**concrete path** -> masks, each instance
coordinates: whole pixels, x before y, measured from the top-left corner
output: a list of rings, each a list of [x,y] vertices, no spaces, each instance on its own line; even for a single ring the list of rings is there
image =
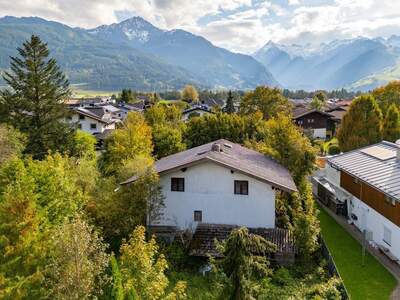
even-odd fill
[[[368,244],[367,247],[368,252],[376,258],[388,271],[392,273],[397,280],[397,285],[393,291],[391,295],[390,300],[400,300],[400,266],[393,262],[378,250],[374,248]],[[316,201],[321,205],[319,206],[323,209],[354,238],[361,244],[363,239],[362,234],[357,228],[353,225],[348,224],[346,219],[336,214],[317,200]]]

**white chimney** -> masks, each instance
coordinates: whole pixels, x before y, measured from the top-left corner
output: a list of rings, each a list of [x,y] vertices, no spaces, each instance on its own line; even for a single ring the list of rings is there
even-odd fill
[[[219,143],[215,143],[213,144],[212,145],[211,150],[217,152],[222,152],[221,145]]]
[[[397,161],[400,162],[400,139],[396,141],[397,149],[396,151],[397,155]]]

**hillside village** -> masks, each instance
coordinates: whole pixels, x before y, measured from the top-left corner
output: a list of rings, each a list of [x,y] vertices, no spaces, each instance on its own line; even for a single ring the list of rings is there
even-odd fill
[[[292,91],[261,85],[254,89],[211,91],[187,84],[182,90],[162,92],[143,92],[125,89],[115,95],[86,98],[73,97],[70,84],[40,37],[33,35],[12,56],[10,69],[2,76],[7,85],[0,93],[0,299],[316,299],[400,299],[400,123],[400,82],[395,81],[364,94],[341,91]],[[335,97],[335,93],[343,93],[348,97]]]

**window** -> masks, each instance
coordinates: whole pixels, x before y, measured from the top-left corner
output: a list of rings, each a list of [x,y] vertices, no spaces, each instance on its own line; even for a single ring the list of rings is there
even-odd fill
[[[194,211],[194,221],[197,222],[202,222],[202,211]]]
[[[234,183],[234,194],[247,195],[248,195],[248,181],[243,181],[235,180]]]
[[[391,246],[391,230],[389,229],[385,226],[384,225],[383,240],[384,242],[390,246]]]
[[[91,123],[90,126],[91,129],[97,129],[97,124],[95,123]]]
[[[184,191],[184,178],[171,178],[171,191],[185,192]]]
[[[86,119],[85,118],[85,116],[83,115],[79,115],[79,119],[82,120]]]

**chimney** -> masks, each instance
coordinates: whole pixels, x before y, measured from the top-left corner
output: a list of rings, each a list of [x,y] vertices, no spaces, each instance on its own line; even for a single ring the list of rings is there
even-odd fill
[[[217,143],[214,143],[211,148],[212,151],[218,152],[222,152],[221,145]]]
[[[397,162],[400,162],[400,139],[396,141],[397,149],[396,151],[397,155],[396,154],[397,158]]]

